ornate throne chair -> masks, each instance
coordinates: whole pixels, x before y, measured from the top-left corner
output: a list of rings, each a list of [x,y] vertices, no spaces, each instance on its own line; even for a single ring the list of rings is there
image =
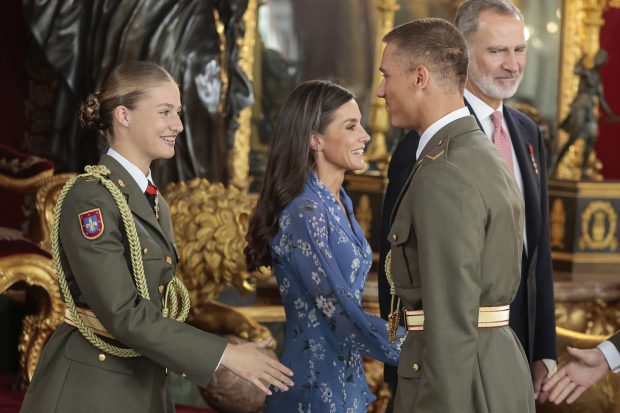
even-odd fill
[[[189,290],[192,305],[187,322],[203,330],[226,336],[230,342],[256,341],[271,337],[269,330],[243,311],[216,301],[221,291],[229,285],[234,285],[242,294],[256,291],[256,281],[264,281],[271,277],[270,271],[251,273],[246,272],[243,251],[249,216],[254,204],[247,192],[232,186],[226,187],[220,183],[214,184],[203,178],[198,178],[185,182],[167,184],[164,196],[170,205],[171,217],[181,260],[177,273]],[[219,369],[209,386],[200,392],[210,405],[222,412],[255,412],[264,404],[264,396],[253,385],[238,378],[225,369]]]
[[[44,159],[21,153],[0,144],[0,195],[4,203],[3,212],[0,216],[0,293],[26,307],[26,315],[23,319],[19,345],[20,382],[26,384],[32,376],[42,348],[48,337],[62,321],[63,306],[56,281],[49,251],[48,226],[47,218],[51,217],[54,199],[52,183],[67,179],[66,175],[53,176],[54,169],[52,163]]]

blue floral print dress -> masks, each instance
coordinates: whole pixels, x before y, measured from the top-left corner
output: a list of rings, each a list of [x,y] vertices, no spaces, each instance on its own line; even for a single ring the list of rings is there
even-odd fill
[[[372,251],[360,227],[354,218],[351,200],[341,188],[340,198],[346,210],[346,215],[335,198],[313,173],[309,172],[303,192],[286,206],[279,217],[279,228],[271,244],[274,269],[286,314],[286,329],[282,362],[293,370],[295,385],[286,392],[275,391],[267,400],[264,413],[302,412],[307,413],[354,413],[367,411],[367,405],[376,398],[369,390],[362,361],[362,354],[391,365],[396,365],[400,354],[396,344],[390,345],[387,339],[387,322],[381,318],[365,313],[361,306],[364,283],[372,262]],[[402,327],[398,336],[404,336]]]

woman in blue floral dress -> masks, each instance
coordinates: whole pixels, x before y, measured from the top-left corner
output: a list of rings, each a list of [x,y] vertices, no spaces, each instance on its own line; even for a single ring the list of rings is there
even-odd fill
[[[245,251],[248,268],[253,270],[263,265],[272,266],[277,279],[286,314],[286,332],[282,362],[294,371],[294,386],[287,392],[275,391],[267,400],[264,412],[302,412],[306,413],[367,412],[367,406],[376,397],[369,391],[361,356],[366,355],[391,365],[397,365],[398,355],[397,344],[388,344],[387,321],[363,311],[361,304],[364,283],[372,262],[372,252],[354,216],[351,201],[342,187],[345,171],[364,168],[363,154],[366,143],[370,138],[362,126],[359,108],[351,93],[338,85],[323,81],[311,81],[300,84],[288,97],[278,118],[263,187],[251,220],[247,238],[249,243]],[[399,337],[405,332],[399,329]]]

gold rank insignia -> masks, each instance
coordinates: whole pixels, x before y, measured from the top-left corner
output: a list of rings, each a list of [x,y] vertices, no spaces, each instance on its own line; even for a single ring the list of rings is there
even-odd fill
[[[435,160],[444,153],[444,152],[443,148],[441,151],[434,155],[427,154],[425,157],[426,158],[433,161]]]
[[[123,180],[122,179],[118,179],[118,186],[122,188],[125,188],[125,184]]]

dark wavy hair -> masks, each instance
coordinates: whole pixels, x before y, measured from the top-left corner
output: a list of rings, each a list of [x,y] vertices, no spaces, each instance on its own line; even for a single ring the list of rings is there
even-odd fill
[[[272,262],[270,251],[270,244],[277,231],[279,215],[287,204],[302,192],[308,170],[314,164],[314,155],[310,145],[311,135],[316,132],[323,133],[332,120],[334,112],[340,107],[355,97],[347,89],[328,81],[314,80],[302,83],[295,88],[287,98],[278,116],[271,145],[264,182],[255,208],[250,219],[248,232],[246,236],[247,245],[244,251],[248,271],[253,271],[262,266],[270,266]]]

